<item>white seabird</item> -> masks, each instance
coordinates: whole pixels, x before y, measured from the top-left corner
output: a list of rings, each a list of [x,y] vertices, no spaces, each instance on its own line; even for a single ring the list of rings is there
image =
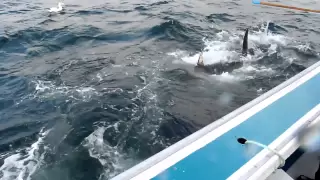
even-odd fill
[[[59,2],[58,5],[58,7],[53,7],[48,10],[50,12],[59,12],[63,10],[63,7],[61,7],[65,4],[61,2]]]

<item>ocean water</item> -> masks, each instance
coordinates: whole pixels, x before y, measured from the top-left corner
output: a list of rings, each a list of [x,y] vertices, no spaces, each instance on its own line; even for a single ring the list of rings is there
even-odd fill
[[[206,0],[187,1],[162,0],[104,1],[100,0],[90,1],[65,0],[65,9],[63,13],[49,14],[48,9],[57,5],[57,1],[41,0],[1,0],[0,6],[0,179],[7,180],[72,180],[104,180],[109,179],[207,125],[248,102],[310,66],[319,60],[320,36],[320,15],[316,14],[252,5],[251,1],[241,0],[210,1]],[[243,35],[246,28],[250,28],[249,39],[249,46],[255,50],[255,55],[240,59],[245,63],[242,67],[220,75],[196,73],[194,69],[200,50],[204,49],[205,64],[223,63],[239,60]],[[284,4],[320,9],[320,2],[311,0],[305,1],[287,0]],[[265,30],[269,21],[268,36]]]

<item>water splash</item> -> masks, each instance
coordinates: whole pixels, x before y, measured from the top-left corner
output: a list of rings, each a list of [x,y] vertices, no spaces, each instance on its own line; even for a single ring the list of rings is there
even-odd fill
[[[44,129],[42,129],[39,134],[39,136],[38,140],[29,147],[25,149],[23,149],[19,152],[15,154],[9,156],[4,159],[4,163],[0,168],[0,175],[1,179],[6,180],[12,180],[16,179],[23,180],[31,180],[31,176],[35,171],[41,167],[44,157],[47,148],[44,143],[44,139],[50,131],[51,130],[44,131]]]
[[[239,50],[241,45],[243,33],[242,31],[237,31],[234,33],[230,33],[226,31],[222,31],[216,34],[214,40],[204,39],[203,40],[205,46],[204,48],[203,55],[205,64],[208,65],[218,63],[230,62],[235,61],[241,61],[245,63],[241,68],[237,69],[230,73],[224,73],[220,75],[210,75],[222,81],[229,81],[227,82],[252,79],[259,75],[264,75],[269,76],[276,73],[271,67],[267,67],[263,64],[259,64],[259,60],[264,57],[272,55],[278,52],[280,47],[285,46],[293,41],[289,38],[285,36],[279,34],[267,33],[268,28],[270,22],[268,21],[265,26],[255,31],[250,29],[249,42],[249,47],[254,48],[255,55],[249,55],[245,57],[241,57],[241,53]],[[194,54],[190,56],[188,52],[185,52],[181,50],[174,51],[168,54],[176,57],[175,62],[176,62],[178,58],[182,62],[196,66],[200,52]]]
[[[114,146],[114,147],[110,145],[106,142],[104,141],[103,136],[104,132],[110,127],[98,127],[96,130],[87,137],[85,139],[82,144],[82,145],[88,149],[90,156],[98,160],[104,168],[104,173],[100,175],[100,179],[102,180],[111,178],[116,175],[128,168],[131,167],[134,162],[134,160],[129,158],[130,159],[127,159],[125,154],[120,150],[118,146]],[[113,125],[117,127],[117,123]]]

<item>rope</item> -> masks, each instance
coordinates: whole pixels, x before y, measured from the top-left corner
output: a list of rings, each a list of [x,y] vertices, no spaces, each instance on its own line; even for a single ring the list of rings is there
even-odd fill
[[[285,164],[285,160],[280,153],[272,149],[265,145],[255,141],[244,139],[246,138],[238,138],[238,142],[241,144],[252,144],[256,145],[265,149],[267,149],[272,152],[279,157],[280,161],[280,167],[278,168],[282,168]]]

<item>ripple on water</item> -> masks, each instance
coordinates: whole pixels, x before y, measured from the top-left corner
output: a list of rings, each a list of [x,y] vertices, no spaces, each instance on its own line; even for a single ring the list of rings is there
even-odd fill
[[[196,131],[300,72],[318,60],[320,39],[316,35],[320,30],[315,26],[316,18],[310,14],[281,12],[281,10],[261,9],[264,20],[257,19],[255,8],[238,2],[177,2],[171,1],[141,2],[95,1],[90,2],[80,1],[66,5],[66,13],[49,16],[44,8],[53,5],[33,0],[23,3],[14,1],[5,1],[0,7],[3,27],[0,27],[0,104],[0,178],[5,180],[18,179],[52,180],[57,179],[109,179]],[[197,74],[193,69],[198,59],[200,50],[204,50],[204,60],[206,64],[222,64],[239,61],[244,62],[242,67],[220,74]],[[240,58],[244,29],[251,26],[249,36],[249,46],[254,49],[255,55]],[[266,32],[266,20],[270,20],[268,36]]]

